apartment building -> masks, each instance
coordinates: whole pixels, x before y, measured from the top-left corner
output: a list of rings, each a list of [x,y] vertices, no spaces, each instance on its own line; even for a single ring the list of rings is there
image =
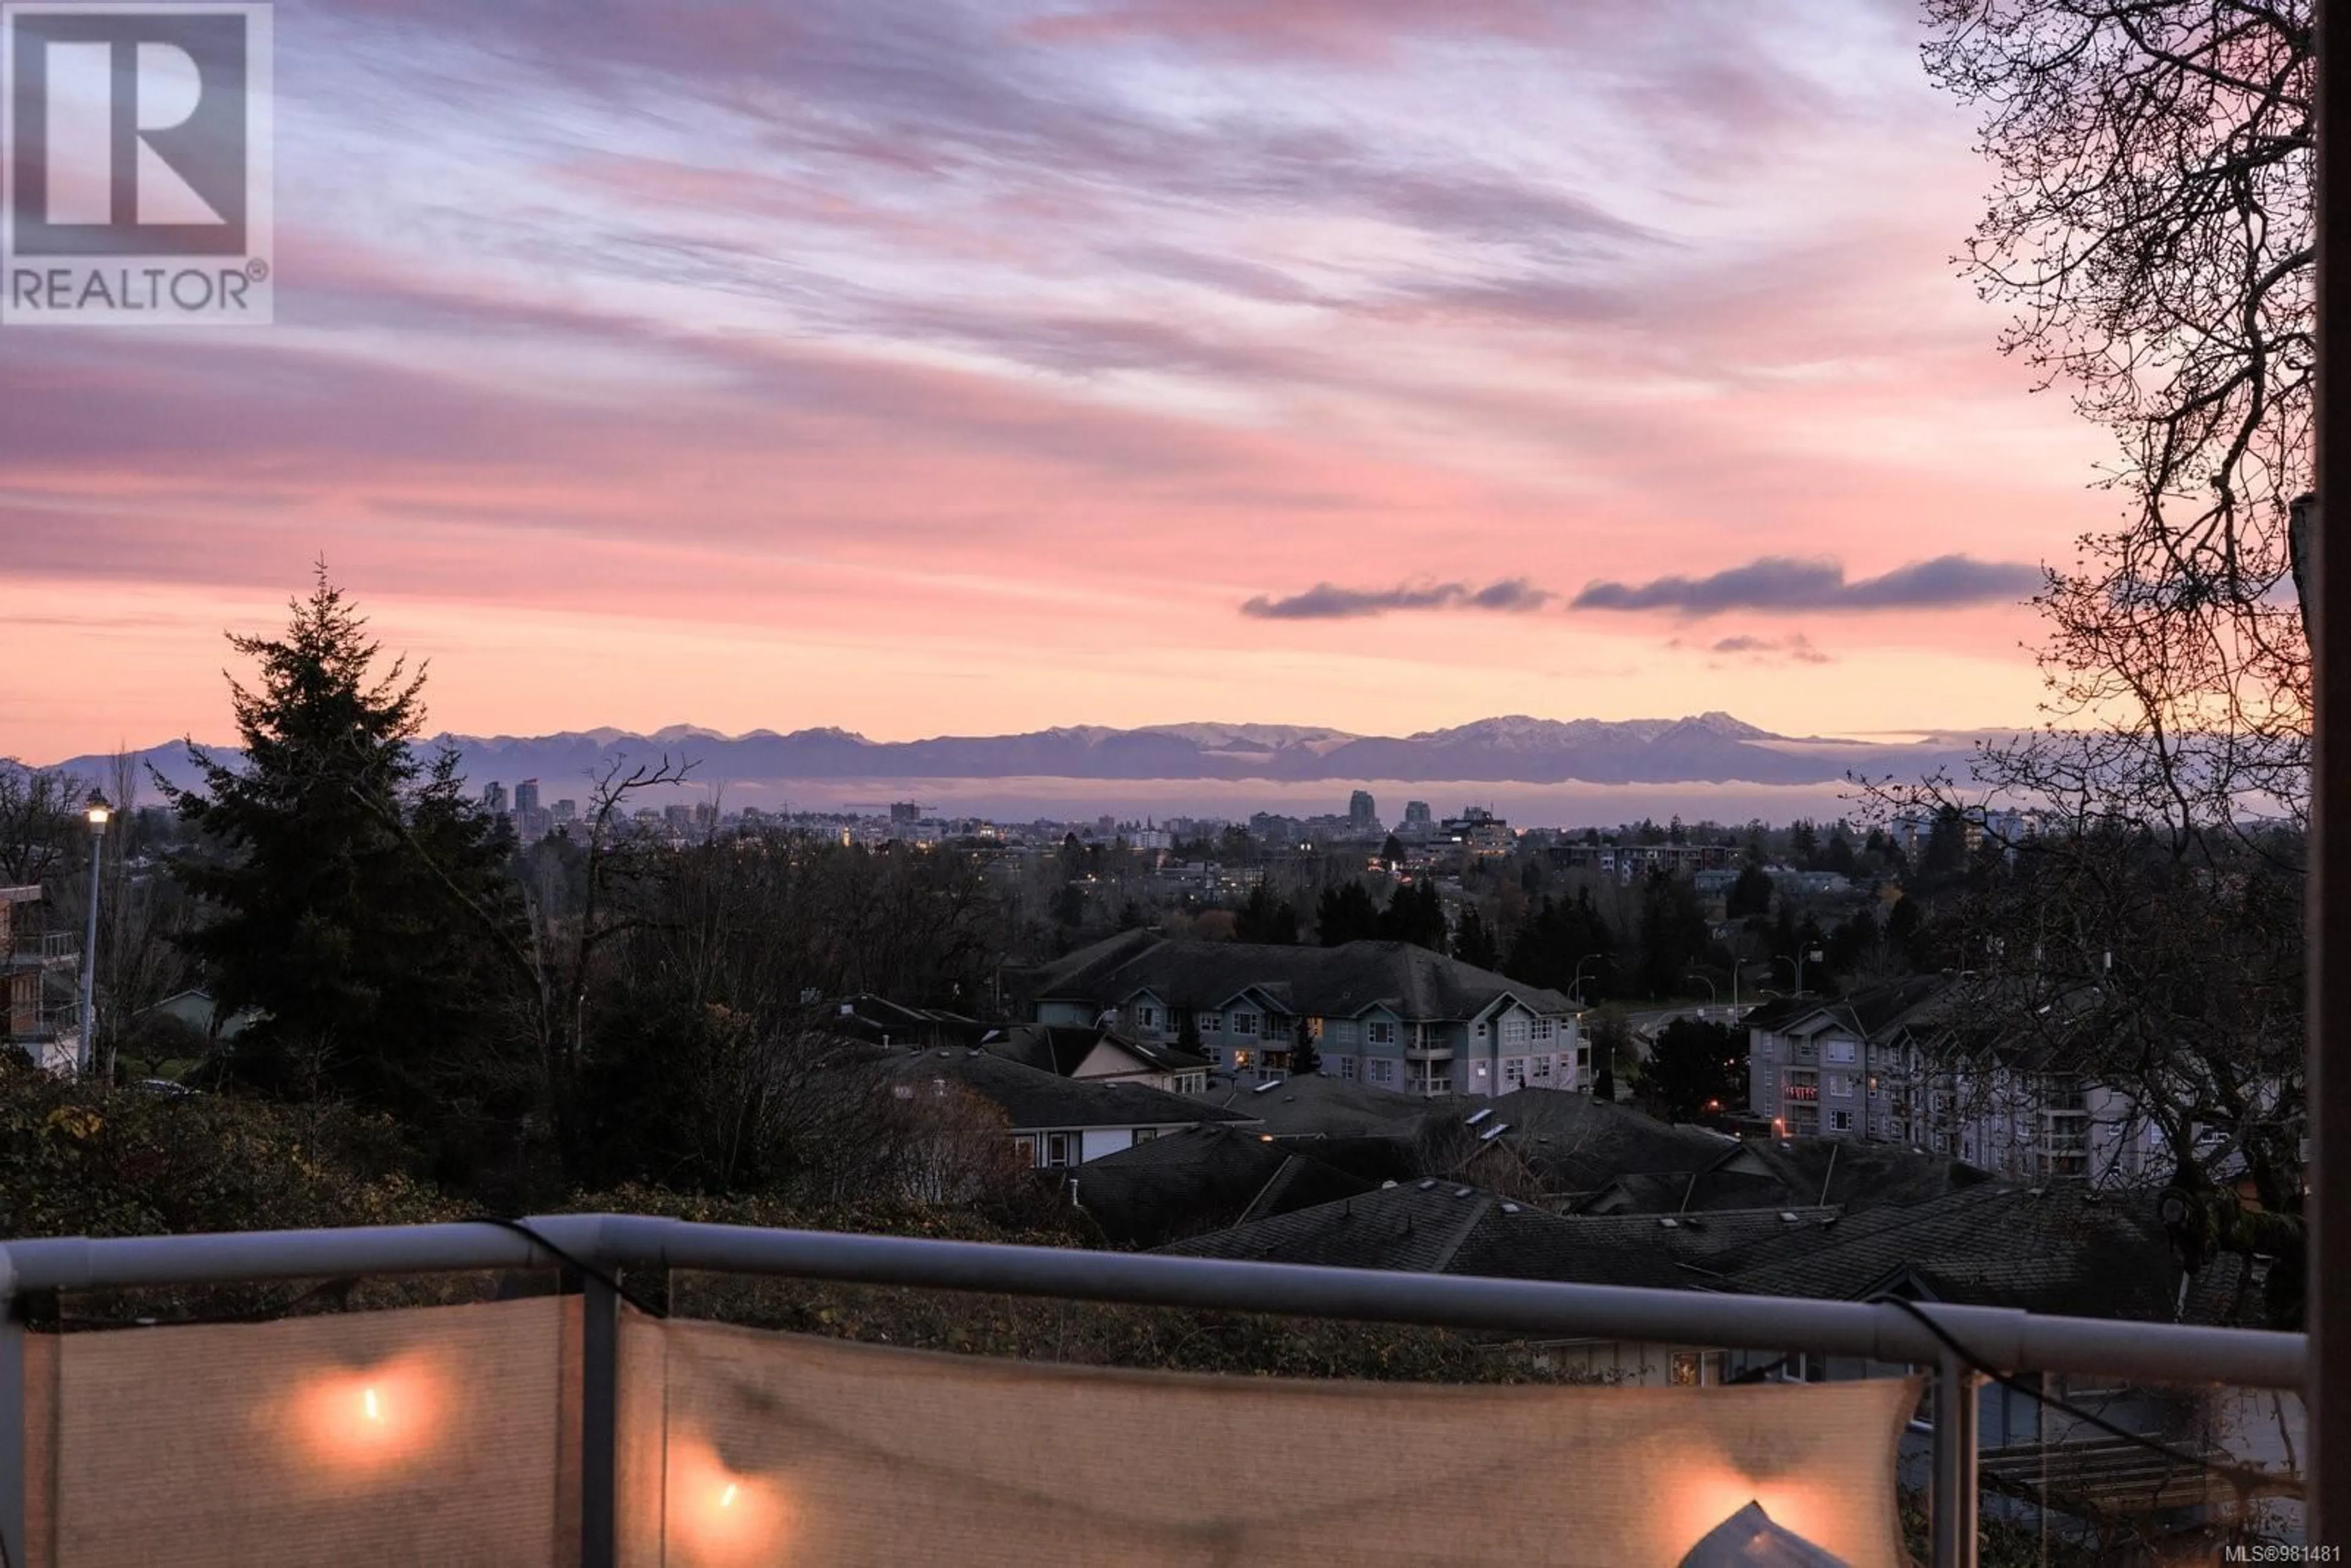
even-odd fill
[[[1987,1037],[1960,990],[1945,977],[1916,977],[1838,998],[1802,997],[1775,1000],[1748,1014],[1750,1110],[1787,1137],[1818,1136],[1895,1143],[1947,1155],[1986,1169],[2030,1180],[2071,1176],[2130,1183],[2159,1178],[2168,1156],[2158,1133],[2127,1092],[2067,1070],[2045,1048]]]

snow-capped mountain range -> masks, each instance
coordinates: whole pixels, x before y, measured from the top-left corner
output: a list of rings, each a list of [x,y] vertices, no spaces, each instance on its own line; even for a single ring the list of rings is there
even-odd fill
[[[736,736],[683,724],[641,734],[609,727],[535,737],[448,735],[434,740],[455,746],[474,780],[540,779],[550,799],[619,757],[691,758],[698,779],[744,785],[840,779],[1356,780],[1621,784],[1825,784],[1855,774],[1914,776],[1928,769],[1965,764],[1975,737],[1949,733],[1903,742],[1780,736],[1717,711],[1677,719],[1552,720],[1514,715],[1398,737],[1366,736],[1311,726],[1193,723],[1136,727],[1067,727],[1014,735],[877,742],[844,729],[757,730]],[[175,782],[191,779],[183,747],[175,742],[139,754]],[[62,764],[86,777],[103,778],[112,759],[84,756]]]

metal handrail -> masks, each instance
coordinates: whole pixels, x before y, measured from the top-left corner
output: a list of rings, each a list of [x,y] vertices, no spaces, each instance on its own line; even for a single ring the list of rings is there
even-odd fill
[[[1934,1367],[1938,1380],[1935,1432],[1936,1563],[1961,1568],[1974,1561],[1973,1371],[1910,1311],[1891,1304],[1424,1274],[710,1224],[633,1214],[535,1216],[518,1228],[479,1223],[94,1239],[26,1239],[0,1243],[0,1308],[25,1292],[234,1282],[347,1274],[390,1274],[583,1265],[601,1275],[582,1281],[592,1323],[601,1332],[619,1305],[610,1277],[614,1270],[695,1270],[1494,1331],[1523,1335],[1809,1353]],[[2041,1315],[2013,1310],[1920,1303],[1917,1309],[1984,1364],[2005,1370],[2085,1373],[2155,1382],[2298,1389],[2304,1380],[2306,1343],[2303,1334]],[[23,1562],[23,1322],[12,1310],[0,1325],[0,1539],[12,1563]],[[585,1342],[589,1438],[582,1480],[584,1542],[611,1542],[611,1435],[613,1335],[591,1331]],[[590,1568],[611,1559],[589,1551]]]

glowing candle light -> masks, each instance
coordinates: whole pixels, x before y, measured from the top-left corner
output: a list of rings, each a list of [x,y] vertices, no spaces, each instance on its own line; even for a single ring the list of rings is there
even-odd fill
[[[376,1389],[371,1386],[363,1390],[363,1408],[365,1416],[370,1421],[381,1422],[382,1418]]]
[[[739,1489],[737,1483],[729,1482],[726,1487],[719,1500],[719,1507],[724,1508],[731,1508],[737,1500]]]

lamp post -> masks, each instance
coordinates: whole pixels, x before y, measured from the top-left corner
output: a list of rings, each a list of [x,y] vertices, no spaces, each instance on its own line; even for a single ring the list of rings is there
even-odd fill
[[[1806,961],[1821,961],[1823,956],[1822,950],[1817,947],[1801,951],[1792,959],[1785,956],[1774,957],[1773,964],[1789,964],[1792,967],[1794,979],[1794,994],[1801,996],[1804,994],[1803,970]]]
[[[88,904],[87,934],[80,971],[79,1018],[79,1039],[77,1045],[76,1068],[78,1075],[87,1075],[94,1061],[94,975],[97,953],[102,838],[111,814],[111,807],[101,792],[94,789],[88,797],[85,814],[91,831],[91,861]]]
[[[1708,986],[1710,1005],[1719,1004],[1719,990],[1711,977],[1693,968],[1684,977],[1699,978]]]
[[[1583,994],[1582,989],[1585,967],[1593,961],[1607,962],[1607,954],[1592,954],[1584,956],[1579,962],[1572,988],[1576,1004],[1579,1009],[1584,1005]]]

